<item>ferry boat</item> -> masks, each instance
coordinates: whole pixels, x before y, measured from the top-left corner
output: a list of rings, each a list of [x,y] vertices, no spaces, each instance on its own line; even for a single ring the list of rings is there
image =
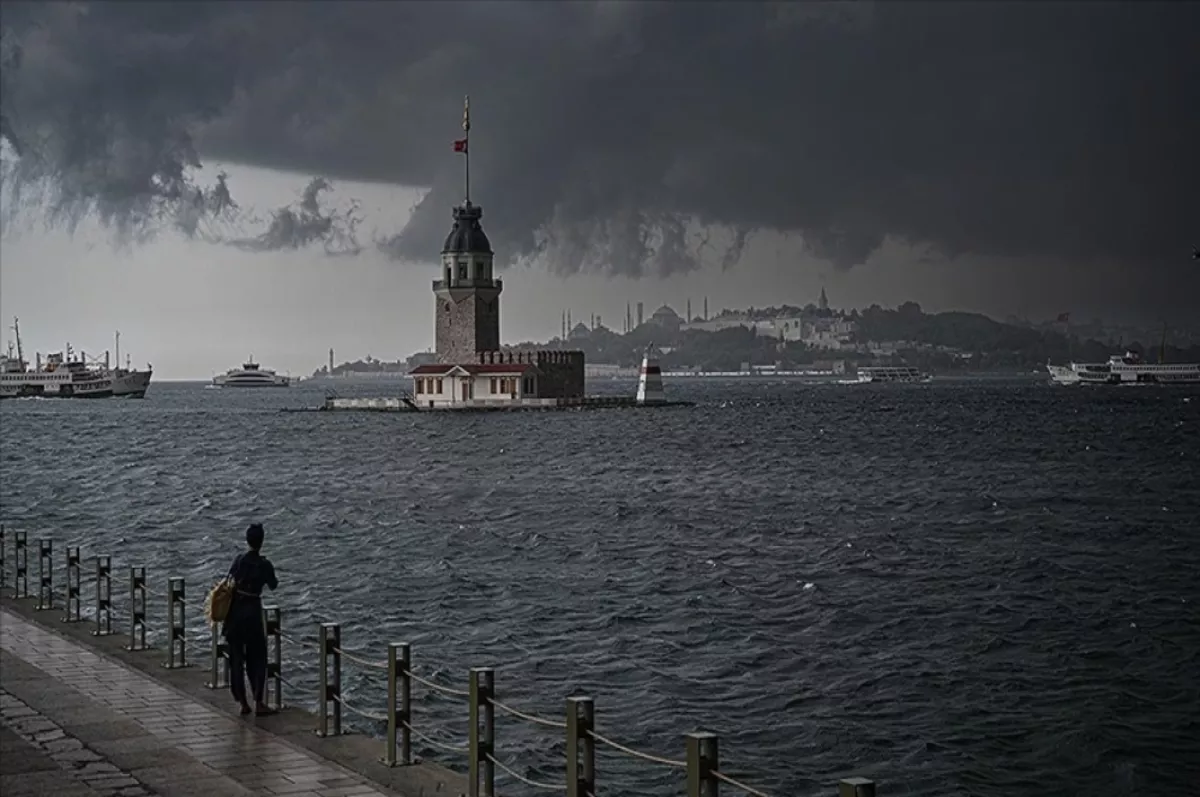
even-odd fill
[[[1071,363],[1067,366],[1046,364],[1054,384],[1105,384],[1109,385],[1134,384],[1200,384],[1200,364],[1146,363],[1136,352],[1128,351],[1122,355],[1111,355],[1106,363]]]
[[[44,397],[49,398],[77,398],[144,397],[152,377],[152,369],[137,371],[127,368],[108,369],[107,365],[89,364],[85,353],[76,355],[68,344],[65,354],[61,352],[47,355],[44,365],[38,353],[34,369],[30,369],[24,358],[19,331],[19,323],[15,320],[13,329],[16,334],[16,355],[10,342],[8,354],[0,355],[0,398]]]
[[[219,387],[289,387],[292,381],[290,376],[278,375],[274,370],[261,368],[251,355],[250,359],[242,365],[241,369],[231,369],[224,374],[213,377],[213,385]]]
[[[917,368],[909,366],[863,366],[858,368],[858,382],[862,383],[881,382],[926,382],[932,380],[929,375],[921,373]]]

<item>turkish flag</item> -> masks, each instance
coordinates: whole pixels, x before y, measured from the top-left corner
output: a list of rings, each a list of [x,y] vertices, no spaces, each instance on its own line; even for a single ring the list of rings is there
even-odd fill
[[[461,140],[455,140],[453,143],[455,153],[456,152],[466,153],[468,150],[468,139],[463,139]]]

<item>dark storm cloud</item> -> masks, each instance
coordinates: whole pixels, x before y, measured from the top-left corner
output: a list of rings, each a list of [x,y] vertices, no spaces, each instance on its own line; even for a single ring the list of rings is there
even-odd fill
[[[322,177],[313,179],[305,188],[298,203],[280,208],[273,212],[267,230],[253,237],[231,239],[229,243],[246,251],[273,251],[304,248],[319,242],[328,255],[356,255],[362,250],[357,237],[357,227],[361,220],[358,201],[351,200],[349,208],[343,211],[322,209],[320,199],[322,194],[332,190],[330,183]]]
[[[502,258],[541,256],[555,271],[686,272],[701,258],[730,265],[754,230],[773,229],[795,236],[813,253],[845,268],[862,262],[888,238],[929,245],[944,253],[1044,257],[1071,264],[1112,257],[1143,268],[1178,258],[1198,233],[1197,173],[1200,3],[903,3],[401,3],[109,4],[5,8],[2,133],[21,154],[19,176],[49,180],[59,206],[133,227],[164,215],[179,225],[181,198],[201,189],[206,209],[212,189],[193,183],[198,150],[208,156],[326,176],[432,186],[407,226],[381,244],[393,256],[426,260],[441,247],[451,205],[461,200],[461,161],[452,152],[463,94],[472,95],[472,194],[486,209],[485,226]],[[276,215],[257,249],[354,240],[351,212],[326,227]]]

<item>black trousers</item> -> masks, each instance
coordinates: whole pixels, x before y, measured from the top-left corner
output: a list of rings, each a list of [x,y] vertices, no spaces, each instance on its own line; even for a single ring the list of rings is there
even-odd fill
[[[229,646],[230,668],[230,688],[234,699],[241,703],[247,703],[246,680],[248,676],[254,701],[258,703],[265,703],[265,693],[267,673],[267,643],[260,602],[256,600],[234,602],[242,604],[233,606],[224,630]]]

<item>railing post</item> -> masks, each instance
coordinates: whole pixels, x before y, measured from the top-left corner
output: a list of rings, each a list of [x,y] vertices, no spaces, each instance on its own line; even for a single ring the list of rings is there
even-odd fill
[[[409,726],[411,722],[410,702],[411,698],[411,652],[409,643],[388,643],[388,699],[387,722],[387,750],[382,762],[388,767],[411,764],[411,736]],[[399,743],[399,758],[397,761],[397,747]]]
[[[111,563],[111,555],[97,555],[96,560],[96,628],[93,632],[94,637],[112,635]]]
[[[163,666],[169,669],[183,668],[187,667],[186,656],[186,635],[185,612],[186,599],[184,577],[169,577],[168,582],[167,604],[168,634],[168,650],[167,659]]]
[[[81,558],[79,546],[68,546],[66,550],[66,613],[62,620],[67,623],[81,622],[81,575],[80,566]]]
[[[38,601],[35,607],[36,611],[49,610],[53,608],[52,576],[53,572],[52,553],[52,540],[44,539],[38,539],[38,545],[39,561],[38,565],[39,577],[39,584]]]
[[[718,797],[718,779],[711,774],[718,769],[719,758],[718,753],[718,738],[715,734],[706,732],[695,732],[686,734],[687,792],[689,797]]]
[[[495,746],[494,731],[494,708],[491,701],[494,696],[494,670],[488,666],[469,669],[469,772],[468,797],[494,797],[494,765],[490,758],[494,753]]]
[[[838,785],[838,797],[875,797],[876,794],[875,783],[871,780],[859,777],[854,777],[841,780]]]
[[[568,697],[566,708],[566,777],[567,797],[588,797],[595,794],[595,742],[591,735],[594,728],[594,703],[591,697]]]
[[[265,631],[268,639],[267,676],[268,682],[265,688],[266,693],[264,697],[270,708],[271,685],[273,682],[275,702],[273,708],[278,711],[283,709],[282,690],[282,673],[281,668],[282,660],[281,609],[278,605],[263,606],[264,624]]]
[[[319,666],[320,670],[319,683],[319,727],[316,735],[323,737],[341,735],[341,718],[342,714],[340,698],[341,668],[340,623],[320,623],[319,628]],[[330,712],[329,707],[332,702],[332,731],[330,727]],[[330,658],[332,658],[332,677],[330,677]]]
[[[18,531],[14,533],[14,598],[29,598],[28,591],[27,532]]]
[[[130,639],[126,649],[132,651],[141,651],[147,649],[146,640],[146,619],[147,597],[145,567],[130,566],[129,571],[130,609]]]
[[[211,637],[210,660],[210,675],[209,680],[205,682],[205,686],[210,689],[225,688],[229,686],[229,655],[228,644],[224,638],[221,623],[211,623],[210,628]]]

